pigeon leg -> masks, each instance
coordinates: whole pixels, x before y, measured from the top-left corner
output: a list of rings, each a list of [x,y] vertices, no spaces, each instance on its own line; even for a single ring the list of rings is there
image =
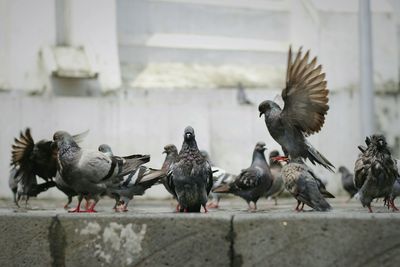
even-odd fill
[[[187,213],[188,211],[188,209],[186,208],[184,208],[184,212]]]
[[[216,203],[213,201],[212,201],[208,203],[207,206],[207,207],[212,209],[215,208],[215,209],[219,208],[219,207],[218,203]]]
[[[202,205],[204,209],[204,212],[207,213],[208,211],[206,205]]]
[[[98,212],[94,209],[96,205],[99,200],[100,199],[96,198],[93,203],[87,211],[87,212],[91,213],[95,213]]]
[[[275,202],[275,206],[279,205],[278,204],[277,197],[273,197],[273,198]]]
[[[84,197],[80,196],[78,198],[78,204],[76,208],[74,209],[68,210],[68,212],[75,213],[75,212],[79,213],[80,212],[84,212],[80,210],[81,203],[83,198]]]
[[[303,211],[305,203],[303,201],[301,208],[300,207],[299,211]]]
[[[371,205],[369,205],[371,204],[367,205],[369,212],[369,213],[373,213],[372,208],[371,210]]]
[[[252,202],[254,203],[254,211],[258,210],[257,209],[257,205],[256,202]]]
[[[400,210],[395,206],[394,201],[394,199],[391,199],[390,201],[392,209],[393,212],[398,211]]]
[[[70,196],[68,196],[68,202],[64,205],[64,209],[67,210],[69,206],[69,205],[72,201],[72,197]]]
[[[180,205],[179,202],[176,206],[176,212],[180,212]]]
[[[295,209],[295,211],[300,211],[299,208],[299,207],[301,203],[298,199],[297,201],[297,205]]]

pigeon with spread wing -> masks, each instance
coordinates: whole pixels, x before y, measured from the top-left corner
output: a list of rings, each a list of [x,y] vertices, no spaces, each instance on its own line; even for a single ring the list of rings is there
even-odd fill
[[[313,164],[317,163],[332,171],[334,167],[330,162],[307,141],[306,137],[320,131],[325,121],[325,116],[329,108],[328,103],[328,94],[327,83],[321,65],[316,66],[317,62],[316,57],[309,62],[309,51],[303,56],[300,48],[293,62],[291,47],[289,51],[286,79],[286,86],[282,92],[282,96],[284,103],[283,109],[273,101],[267,100],[262,102],[259,106],[260,117],[264,115],[267,128],[272,137],[281,145],[285,155],[293,159],[300,157],[309,159]]]

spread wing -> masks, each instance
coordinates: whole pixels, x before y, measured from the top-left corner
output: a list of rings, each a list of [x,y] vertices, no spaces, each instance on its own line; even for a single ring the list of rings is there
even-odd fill
[[[290,46],[289,50],[286,80],[286,86],[281,93],[285,104],[281,115],[283,119],[299,129],[307,136],[320,131],[324,123],[327,112],[329,108],[328,104],[328,94],[327,83],[325,80],[325,73],[322,72],[322,66],[318,65],[316,68],[317,59],[316,57],[309,62],[309,51],[302,57],[301,47],[292,63],[292,52]]]
[[[32,165],[31,162],[30,158],[34,148],[34,141],[31,135],[30,130],[28,127],[23,133],[21,130],[19,138],[15,138],[14,140],[14,144],[12,145],[11,158],[11,165],[16,166],[24,166],[29,167],[27,166]]]

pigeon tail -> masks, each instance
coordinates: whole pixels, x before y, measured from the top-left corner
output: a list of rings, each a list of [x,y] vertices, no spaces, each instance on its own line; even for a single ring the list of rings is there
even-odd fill
[[[330,211],[332,208],[328,202],[323,198],[320,198],[318,202],[314,201],[312,201],[312,208],[318,211]]]
[[[308,153],[307,157],[315,166],[315,162],[316,162],[321,165],[327,169],[332,172],[334,172],[333,168],[334,169],[335,168],[333,164],[328,161],[330,160],[327,159],[319,152],[313,147],[309,144],[308,145]]]
[[[230,186],[227,184],[224,184],[220,185],[213,189],[212,192],[217,193],[230,193]]]
[[[126,156],[128,157],[123,157],[124,161],[122,167],[122,168],[119,172],[118,176],[124,176],[133,172],[141,165],[146,163],[150,161],[150,155],[145,155],[135,154],[137,155]]]

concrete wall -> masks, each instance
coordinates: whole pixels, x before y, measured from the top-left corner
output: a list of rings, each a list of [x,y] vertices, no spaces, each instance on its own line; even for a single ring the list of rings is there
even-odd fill
[[[52,90],[51,75],[46,67],[47,62],[42,56],[43,49],[55,45],[82,46],[90,52],[91,60],[99,74],[97,89],[107,91],[119,88],[121,82],[117,49],[115,1],[110,0],[92,1],[58,1],[58,14],[56,9],[55,0],[24,1],[16,0],[0,0],[0,90],[23,90],[33,92]],[[75,87],[79,87],[83,92],[87,84],[85,80],[75,83]],[[62,86],[69,82],[61,80],[58,86]],[[56,43],[62,39],[62,43]],[[60,18],[61,14],[65,17]],[[60,34],[64,37],[59,38]]]
[[[152,157],[149,167],[160,167],[164,157],[161,153],[165,144],[173,143],[181,147],[183,130],[189,124],[195,128],[199,148],[209,150],[215,163],[230,172],[237,173],[250,164],[253,147],[257,141],[265,141],[269,150],[280,148],[269,135],[262,119],[258,117],[257,106],[239,106],[236,101],[236,92],[232,90],[184,90],[171,93],[163,90],[138,90],[115,96],[85,98],[29,96],[21,94],[1,93],[0,122],[2,126],[0,144],[0,178],[0,196],[10,196],[7,183],[10,148],[14,137],[25,127],[31,127],[34,139],[51,138],[56,130],[65,130],[76,133],[89,129],[90,133],[83,144],[84,147],[95,149],[102,143],[107,143],[113,147],[116,154],[123,155],[138,153],[149,153]],[[358,152],[356,146],[363,143],[364,138],[359,133],[358,109],[354,109],[358,100],[357,95],[350,92],[332,93],[330,97],[330,107],[325,126],[319,134],[310,137],[310,142],[336,166],[344,165],[352,169]],[[399,116],[400,96],[377,96],[377,107],[379,115],[380,131],[388,136],[389,145],[394,146],[398,141],[399,125]],[[257,104],[265,99],[273,99],[280,91],[261,90],[248,90],[249,98]],[[339,177],[318,167],[317,171],[329,182],[328,188],[334,192],[339,189]],[[167,194],[161,186],[149,191],[149,196],[166,198]],[[62,195],[53,190],[47,196]],[[395,154],[399,156],[399,143]]]

